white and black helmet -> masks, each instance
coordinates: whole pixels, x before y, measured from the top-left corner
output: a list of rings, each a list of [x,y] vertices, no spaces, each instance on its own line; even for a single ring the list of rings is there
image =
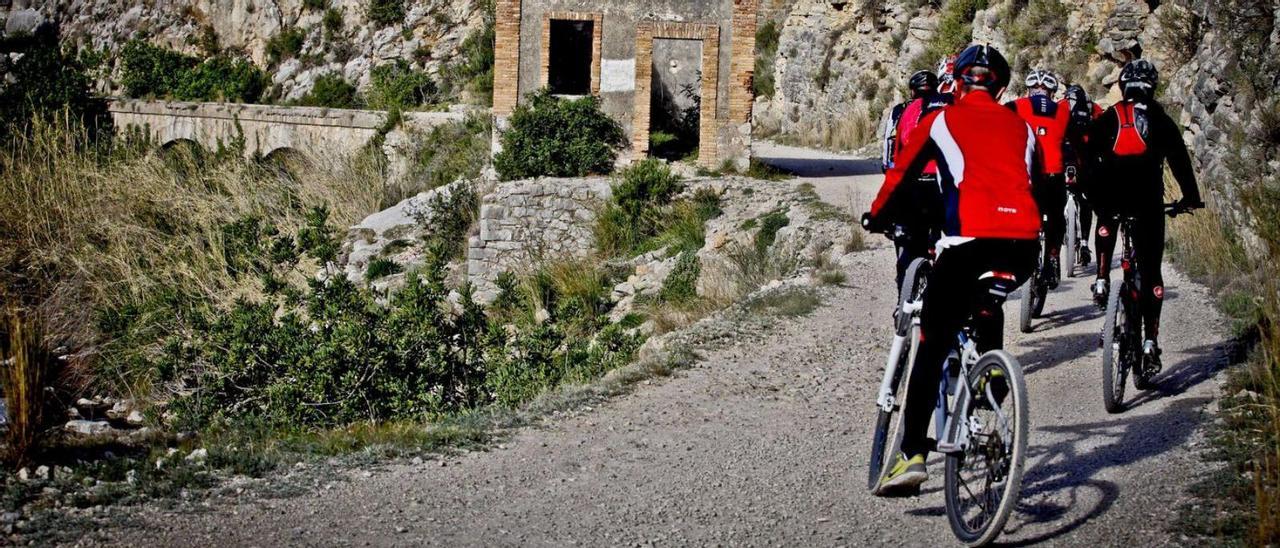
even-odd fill
[[[1145,59],[1136,59],[1126,64],[1123,68],[1120,75],[1120,87],[1126,99],[1138,99],[1142,98],[1149,99],[1154,96],[1159,80],[1159,73],[1154,64]]]
[[[1027,89],[1040,88],[1047,89],[1050,93],[1054,93],[1058,90],[1059,84],[1058,78],[1048,71],[1036,69],[1029,72],[1024,83]]]

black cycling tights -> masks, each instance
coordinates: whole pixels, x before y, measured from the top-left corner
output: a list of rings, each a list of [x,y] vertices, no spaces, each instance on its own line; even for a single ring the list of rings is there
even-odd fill
[[[1049,175],[1046,180],[1038,185],[1035,193],[1038,205],[1047,219],[1044,224],[1045,238],[1051,254],[1056,254],[1063,244],[1066,229],[1065,210],[1067,199],[1067,192],[1064,175]]]
[[[1164,293],[1164,286],[1161,268],[1165,242],[1165,217],[1162,211],[1139,215],[1133,224],[1132,242],[1134,247],[1144,291],[1140,299],[1140,308],[1142,315],[1146,339],[1158,341],[1159,325]],[[1104,216],[1100,211],[1098,215],[1097,250],[1097,271],[1099,279],[1109,279],[1112,258],[1117,238],[1117,222],[1114,216]]]
[[[921,339],[909,382],[910,387],[904,411],[902,451],[910,457],[927,453],[931,448],[928,433],[931,416],[936,405],[944,362],[966,320],[988,297],[981,276],[988,272],[1002,272],[1014,275],[1020,283],[1026,280],[1036,267],[1040,244],[1034,240],[1003,240],[979,239],[940,251],[925,294],[921,320]],[[979,333],[980,352],[1002,347],[1003,315],[998,313],[975,326]]]
[[[1090,234],[1092,230],[1093,216],[1093,211],[1091,207],[1079,187],[1079,182],[1075,185],[1069,186],[1068,190],[1074,195],[1077,206],[1081,234],[1080,245],[1088,246]]]

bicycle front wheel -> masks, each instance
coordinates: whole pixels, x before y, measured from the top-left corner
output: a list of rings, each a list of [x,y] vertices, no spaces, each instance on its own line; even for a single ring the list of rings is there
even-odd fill
[[[896,327],[898,333],[904,335],[904,343],[907,347],[901,352],[891,385],[895,403],[892,410],[887,411],[878,407],[876,425],[874,429],[868,473],[868,490],[874,490],[888,465],[892,460],[901,442],[901,410],[905,400],[904,379],[909,378],[910,370],[918,348],[919,335],[918,331],[919,327],[910,317],[899,317]],[[906,271],[900,290],[899,311],[904,310],[905,303],[921,300],[927,285],[930,263],[922,259],[916,259]]]
[[[1006,352],[997,349],[984,355],[973,369],[967,381],[973,394],[968,409],[957,410],[958,416],[973,427],[965,451],[946,455],[945,506],[952,530],[959,540],[969,546],[986,545],[999,536],[1018,501],[1025,464],[1030,427],[1026,385],[1019,362]]]
[[[1037,271],[1024,285],[1020,302],[1020,322],[1019,326],[1022,333],[1028,333],[1032,332],[1032,322],[1036,314],[1035,309],[1035,305],[1037,298],[1035,294],[1037,291],[1038,283],[1037,279],[1039,275]]]
[[[1126,289],[1123,284],[1111,291],[1108,297],[1102,334],[1103,396],[1105,409],[1110,413],[1118,413],[1124,410],[1124,401],[1125,383],[1128,372],[1128,364],[1125,358],[1128,321],[1125,308],[1120,301],[1121,295]]]
[[[1066,227],[1066,240],[1065,242],[1062,268],[1068,278],[1074,277],[1076,265],[1079,236],[1079,220],[1078,207],[1073,197],[1069,198],[1065,213]]]

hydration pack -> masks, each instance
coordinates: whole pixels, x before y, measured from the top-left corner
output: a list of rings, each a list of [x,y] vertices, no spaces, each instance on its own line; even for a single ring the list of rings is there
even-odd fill
[[[1148,150],[1146,139],[1149,133],[1149,127],[1145,105],[1129,102],[1123,102],[1115,106],[1118,122],[1118,132],[1113,145],[1113,153],[1120,157],[1144,155]]]

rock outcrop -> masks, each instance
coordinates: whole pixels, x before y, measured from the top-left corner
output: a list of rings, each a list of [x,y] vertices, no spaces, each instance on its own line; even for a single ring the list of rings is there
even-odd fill
[[[297,99],[309,91],[318,75],[337,73],[362,88],[368,84],[372,68],[401,59],[431,74],[438,74],[457,54],[464,39],[483,28],[485,14],[482,0],[404,0],[404,20],[383,26],[371,21],[367,13],[368,0],[328,0],[326,9],[312,9],[302,0],[15,0],[9,8],[0,7],[0,16],[5,18],[4,28],[8,34],[37,25],[45,19],[59,23],[64,40],[73,45],[116,52],[130,39],[141,38],[157,45],[192,54],[203,54],[213,36],[220,48],[243,53],[269,71],[282,99]],[[268,43],[285,30],[300,30],[304,38],[300,53],[273,63],[268,53]],[[341,15],[340,29],[327,29],[323,19],[327,8]],[[115,80],[108,78],[102,91],[116,91]]]

